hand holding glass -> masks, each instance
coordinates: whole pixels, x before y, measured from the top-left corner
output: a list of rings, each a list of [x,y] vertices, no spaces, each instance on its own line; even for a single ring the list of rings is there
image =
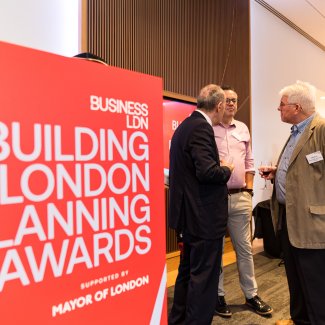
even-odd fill
[[[265,181],[264,186],[262,189],[266,189],[267,187],[267,181],[266,177],[272,172],[272,162],[270,161],[262,161],[260,166],[259,169],[260,172]]]

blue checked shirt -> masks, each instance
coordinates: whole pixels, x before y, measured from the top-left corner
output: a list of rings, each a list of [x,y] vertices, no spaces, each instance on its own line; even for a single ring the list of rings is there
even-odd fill
[[[309,117],[303,121],[298,124],[291,127],[291,135],[289,140],[284,150],[279,162],[277,169],[275,181],[276,193],[277,199],[279,203],[285,205],[285,199],[286,195],[285,190],[286,175],[289,164],[289,162],[295,147],[301,135],[309,123],[310,123],[314,116],[314,114]]]

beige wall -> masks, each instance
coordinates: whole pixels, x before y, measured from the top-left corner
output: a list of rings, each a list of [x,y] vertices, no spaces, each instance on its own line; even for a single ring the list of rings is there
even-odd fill
[[[280,152],[290,132],[290,125],[281,122],[277,109],[280,99],[278,93],[285,86],[299,80],[307,81],[313,84],[320,90],[325,90],[325,52],[311,42],[259,4],[252,0],[251,5],[251,85],[252,107],[252,137],[256,168],[262,159],[271,159],[276,162]],[[258,174],[255,178],[255,193],[254,200],[255,204],[263,199],[270,198],[270,190],[262,191],[263,181]]]

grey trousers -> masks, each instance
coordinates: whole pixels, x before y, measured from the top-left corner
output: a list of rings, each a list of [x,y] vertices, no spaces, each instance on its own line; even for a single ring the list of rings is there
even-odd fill
[[[252,200],[251,195],[247,192],[242,192],[230,195],[228,203],[228,224],[227,222],[228,229],[236,255],[240,286],[246,298],[249,299],[257,295],[257,284],[255,279],[254,268],[251,240],[251,228],[252,206]],[[224,274],[221,266],[221,273],[219,277],[218,296],[225,296],[224,283]]]

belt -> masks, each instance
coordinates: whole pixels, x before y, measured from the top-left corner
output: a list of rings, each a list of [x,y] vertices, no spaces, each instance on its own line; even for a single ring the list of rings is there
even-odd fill
[[[231,195],[232,194],[234,194],[242,192],[248,192],[252,195],[253,194],[253,190],[251,189],[243,188],[239,188],[241,189],[228,189],[228,193]]]

